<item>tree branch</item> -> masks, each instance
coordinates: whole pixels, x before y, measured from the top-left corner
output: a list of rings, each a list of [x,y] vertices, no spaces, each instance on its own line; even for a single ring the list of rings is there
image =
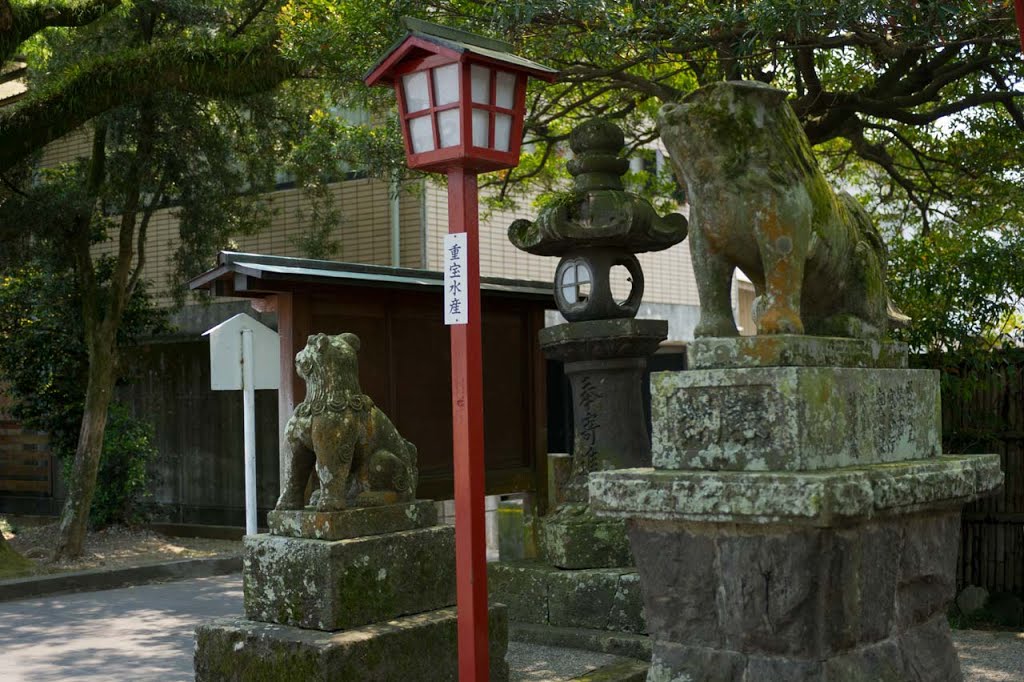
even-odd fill
[[[904,189],[909,199],[919,210],[922,222],[922,233],[927,235],[930,230],[928,214],[929,207],[927,202],[920,198],[917,193],[917,188],[914,182],[902,174],[896,166],[892,157],[882,145],[870,143],[863,134],[863,127],[859,119],[854,118],[854,123],[848,126],[843,135],[851,144],[855,152],[862,158],[875,163],[882,167],[894,182]]]
[[[48,27],[71,27],[85,25],[94,21],[107,12],[121,4],[121,0],[102,0],[34,2],[27,2],[15,0],[0,0],[0,63],[11,57],[20,44],[36,33]]]
[[[260,0],[244,18],[232,33],[231,38],[238,38],[247,28],[264,10],[269,0]]]
[[[173,43],[124,51],[111,56],[97,59],[72,72],[70,76],[46,91],[33,93],[18,106],[0,112],[0,172],[4,171],[37,149],[80,127],[95,116],[157,92],[174,91],[214,98],[238,97],[268,90],[299,72],[297,64],[282,57],[275,46],[276,35],[264,35],[258,40],[246,38],[224,41],[214,47],[196,47],[188,43]]]

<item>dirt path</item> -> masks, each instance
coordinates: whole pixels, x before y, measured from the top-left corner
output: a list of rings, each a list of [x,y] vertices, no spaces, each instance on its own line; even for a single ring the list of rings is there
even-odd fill
[[[241,541],[169,537],[145,529],[116,526],[88,533],[83,556],[77,560],[69,562],[53,562],[49,560],[58,536],[58,523],[52,518],[4,516],[0,527],[12,547],[35,564],[36,573],[40,574],[100,568],[122,568],[179,559],[201,558],[237,554],[241,552]]]

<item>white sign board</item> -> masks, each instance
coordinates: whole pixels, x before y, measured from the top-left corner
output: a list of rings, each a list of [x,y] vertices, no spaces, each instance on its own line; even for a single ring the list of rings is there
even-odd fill
[[[463,325],[468,323],[468,294],[466,286],[467,274],[467,236],[465,232],[445,235],[443,260],[444,266],[444,325]]]
[[[253,355],[254,389],[278,389],[280,384],[280,350],[278,333],[243,312],[206,331],[203,336],[210,336],[211,388],[215,390],[243,390],[242,351],[242,330],[251,330],[253,341]]]

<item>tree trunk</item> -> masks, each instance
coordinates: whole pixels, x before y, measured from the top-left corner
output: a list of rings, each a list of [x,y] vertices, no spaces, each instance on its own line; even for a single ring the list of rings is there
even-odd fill
[[[72,474],[68,483],[68,495],[61,515],[60,534],[54,556],[55,560],[76,558],[82,554],[92,500],[95,492],[108,410],[116,378],[116,325],[111,325],[108,320],[100,324],[93,335],[87,334],[89,372],[82,423],[76,451]]]

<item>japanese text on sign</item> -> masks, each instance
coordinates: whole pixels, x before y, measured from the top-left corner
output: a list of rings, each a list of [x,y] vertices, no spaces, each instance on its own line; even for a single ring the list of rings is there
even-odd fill
[[[443,260],[444,274],[444,324],[449,325],[468,324],[468,299],[466,285],[467,255],[467,236],[465,232],[445,235]]]

